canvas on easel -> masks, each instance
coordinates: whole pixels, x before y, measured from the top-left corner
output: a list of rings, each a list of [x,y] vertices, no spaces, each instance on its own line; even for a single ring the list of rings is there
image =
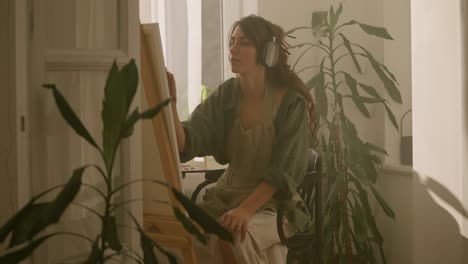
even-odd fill
[[[171,107],[167,106],[163,111],[152,119],[151,125],[143,124],[143,168],[145,177],[164,181],[181,191],[181,179],[180,164]],[[179,206],[175,198],[166,189],[158,188],[151,184],[144,184],[143,195],[144,200],[143,213],[144,228],[149,236],[163,246],[178,249],[182,252],[184,263],[196,263],[195,254],[191,237],[177,220],[172,211],[172,206]],[[169,91],[159,29],[158,24],[143,24],[140,31],[141,59],[141,77],[146,99],[147,106],[154,106],[169,97]],[[180,206],[181,211],[185,210]]]

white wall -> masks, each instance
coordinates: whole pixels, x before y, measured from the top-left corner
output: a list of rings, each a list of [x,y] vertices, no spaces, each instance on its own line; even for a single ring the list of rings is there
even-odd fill
[[[463,56],[462,35],[462,15],[461,8],[464,0],[445,1],[431,0],[413,0],[411,8],[413,104],[414,168],[416,175],[414,183],[414,254],[413,263],[467,263],[468,259],[463,259],[466,249],[466,218],[460,212],[464,213],[468,200],[462,196],[468,191],[466,161],[468,157],[467,152],[466,139],[468,130],[466,126],[466,83],[463,77],[467,70],[462,68]]]
[[[383,11],[384,25],[390,32],[394,40],[384,42],[384,62],[395,75],[399,83],[399,87],[403,100],[403,104],[394,103],[390,103],[399,124],[404,113],[412,108],[411,71],[411,40],[410,25],[411,21],[410,14],[410,1],[406,0],[385,0],[383,3]],[[407,136],[411,136],[412,132],[412,114],[411,112],[403,119],[403,129],[399,132],[394,128],[385,114],[385,147],[389,154],[385,162],[387,164],[396,165],[400,165],[400,135]]]
[[[462,154],[464,158],[468,157],[468,89],[467,91],[468,85],[468,1],[461,1],[461,8],[462,12],[461,27],[463,34],[463,48],[462,54],[464,54],[464,61],[462,69],[462,75],[464,87],[462,90],[462,100],[463,104],[462,115],[462,121],[463,137],[462,146],[463,150]],[[467,175],[468,169],[468,162],[463,162],[462,167],[463,174],[462,181],[463,188],[462,193],[462,200],[466,209],[468,202],[468,179]],[[468,229],[468,222],[465,217],[463,227],[463,233],[465,238],[462,245],[463,249],[463,256],[462,258],[464,262],[468,262],[468,243],[467,237]]]
[[[397,215],[394,220],[388,218],[380,208],[376,211],[375,216],[379,227],[385,240],[384,245],[384,250],[388,263],[398,264],[403,263],[412,263],[413,251],[412,247],[413,235],[412,229],[414,216],[412,203],[413,195],[413,175],[411,166],[402,166],[400,160],[400,136],[412,136],[412,113],[410,112],[403,121],[403,130],[398,131],[394,128],[385,114],[384,145],[389,155],[385,157],[385,165],[378,185],[378,189]],[[388,29],[394,40],[384,42],[384,62],[395,75],[399,83],[399,87],[403,101],[401,105],[394,102],[390,104],[400,126],[400,121],[404,113],[412,107],[411,68],[411,34],[410,1],[404,0],[384,0],[382,5],[384,22],[384,27]]]
[[[377,187],[380,193],[391,207],[396,215],[395,219],[388,218],[382,210],[375,203],[374,208],[379,208],[375,210],[376,221],[384,239],[383,246],[387,263],[392,264],[412,263],[413,251],[412,245],[413,237],[413,208],[412,204],[413,194],[413,186],[412,182],[413,176],[412,169],[399,166],[386,166],[383,171]]]

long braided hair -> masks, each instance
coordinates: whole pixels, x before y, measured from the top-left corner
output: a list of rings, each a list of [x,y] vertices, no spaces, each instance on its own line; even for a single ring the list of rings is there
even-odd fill
[[[274,67],[266,67],[266,79],[272,83],[285,87],[294,89],[304,96],[308,102],[309,130],[316,141],[315,132],[316,134],[317,124],[315,112],[315,104],[307,86],[305,84],[291,68],[287,61],[288,61],[289,53],[287,49],[289,45],[285,39],[285,32],[281,27],[259,16],[253,15],[249,15],[234,23],[230,32],[230,36],[231,36],[236,27],[239,26],[247,38],[254,43],[257,53],[257,63],[264,64],[264,55],[266,47],[266,44],[274,38],[279,46],[279,56],[278,61]]]

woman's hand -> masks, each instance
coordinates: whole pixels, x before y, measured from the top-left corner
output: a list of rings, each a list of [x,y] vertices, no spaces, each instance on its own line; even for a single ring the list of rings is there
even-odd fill
[[[231,210],[227,212],[220,217],[220,224],[227,229],[233,232],[235,237],[241,234],[241,241],[243,241],[245,237],[248,223],[257,210],[273,197],[274,193],[276,193],[276,187],[265,181],[262,181],[255,189],[238,207]]]
[[[177,96],[176,85],[175,80],[173,74],[169,71],[166,70],[166,74],[168,83],[169,93],[172,98],[174,98],[174,102],[175,101],[177,100]]]
[[[235,237],[241,236],[241,240],[242,242],[245,238],[246,233],[248,224],[253,214],[251,211],[241,206],[233,209],[223,214],[220,218],[220,224],[225,228],[233,232]]]

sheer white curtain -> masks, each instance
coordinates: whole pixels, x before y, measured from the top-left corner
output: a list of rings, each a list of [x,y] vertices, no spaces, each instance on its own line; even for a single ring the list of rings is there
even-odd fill
[[[243,17],[252,14],[257,14],[258,10],[258,0],[241,0],[237,1],[227,0],[219,0],[223,2],[222,3],[222,25],[223,51],[223,78],[227,79],[234,76],[231,71],[230,65],[228,60],[229,50],[227,47],[229,40],[229,32],[233,23]]]
[[[188,115],[200,101],[201,83],[201,0],[140,0],[140,16],[142,23],[159,23],[167,68],[175,75],[177,86],[177,106],[181,120],[185,119]]]
[[[173,72],[176,78],[178,93],[178,101],[177,106],[182,120],[186,118],[200,101],[201,96],[202,76],[216,76],[210,81],[203,77],[203,82],[213,88],[217,86],[218,82],[233,76],[230,69],[227,46],[229,30],[233,22],[244,16],[257,13],[258,5],[257,0],[241,0],[237,1],[227,0],[140,0],[140,15],[142,23],[158,22],[160,26],[166,63],[169,70]],[[219,55],[207,54],[212,52]],[[206,15],[213,19],[207,19]],[[214,26],[213,23],[220,23]]]

